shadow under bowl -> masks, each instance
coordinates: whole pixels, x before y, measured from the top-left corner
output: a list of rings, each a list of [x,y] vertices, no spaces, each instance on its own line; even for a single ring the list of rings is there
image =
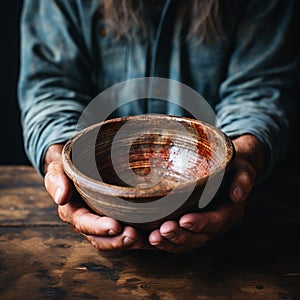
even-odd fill
[[[217,128],[209,124],[196,120],[187,118],[156,114],[146,114],[112,119],[93,125],[78,132],[65,144],[62,155],[62,163],[67,176],[72,180],[77,190],[88,206],[98,214],[108,216],[125,223],[147,231],[158,227],[164,220],[177,218],[187,212],[196,211],[206,206],[213,199],[234,156],[234,148],[230,138]]]

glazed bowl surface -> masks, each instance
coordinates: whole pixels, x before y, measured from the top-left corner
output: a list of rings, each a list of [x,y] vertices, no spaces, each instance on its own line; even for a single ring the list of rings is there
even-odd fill
[[[233,145],[229,137],[219,129],[210,124],[189,118],[155,114],[147,114],[112,119],[90,126],[78,132],[65,144],[62,155],[62,161],[65,173],[73,182],[77,191],[88,206],[97,214],[109,216],[126,224],[130,224],[145,231],[154,229],[167,219],[175,219],[187,212],[196,211],[208,205],[219,188],[235,154]]]

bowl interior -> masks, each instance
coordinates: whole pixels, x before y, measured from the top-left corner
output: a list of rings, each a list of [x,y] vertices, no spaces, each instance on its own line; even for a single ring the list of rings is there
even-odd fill
[[[174,117],[163,115],[141,115],[143,116],[128,117],[113,119],[90,127],[78,133],[70,143],[70,163],[76,172],[77,180],[84,178],[103,187],[110,188],[118,191],[120,196],[124,195],[131,191],[136,195],[138,190],[144,190],[159,191],[160,194],[174,188],[174,186],[183,185],[190,182],[200,181],[226,167],[231,159],[233,150],[230,140],[221,131],[210,125],[199,121],[186,118]]]

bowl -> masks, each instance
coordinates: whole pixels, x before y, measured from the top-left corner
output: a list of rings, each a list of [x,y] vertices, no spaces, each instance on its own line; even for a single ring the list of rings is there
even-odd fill
[[[219,129],[214,126],[204,122],[190,118],[156,114],[141,115],[116,118],[92,125],[78,132],[65,144],[62,154],[62,162],[65,173],[73,182],[76,189],[84,201],[95,213],[111,217],[125,224],[129,224],[144,231],[149,231],[159,227],[166,220],[175,220],[185,213],[204,209],[212,200],[220,188],[224,177],[227,173],[235,153],[233,145],[229,137]]]

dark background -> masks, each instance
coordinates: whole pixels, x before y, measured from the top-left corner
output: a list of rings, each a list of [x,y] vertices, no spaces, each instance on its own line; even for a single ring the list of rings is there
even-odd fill
[[[19,21],[22,5],[22,0],[12,0],[10,1],[2,1],[0,11],[0,37],[1,45],[0,49],[1,71],[0,70],[1,94],[0,121],[1,135],[0,164],[30,164],[24,151],[20,122],[20,116],[17,101],[17,84],[19,68]],[[300,35],[299,12],[300,1],[296,1],[298,6],[295,12],[297,25],[295,24],[296,29],[295,44],[290,47],[297,47],[300,52],[298,42]],[[298,112],[295,112],[295,119],[293,127],[293,136],[292,143],[297,142],[299,138],[299,130],[300,128],[298,120],[299,116]],[[300,82],[296,88],[300,90]],[[300,97],[298,97],[298,104],[300,101]],[[291,149],[295,145],[291,144]],[[294,148],[293,153],[296,152]]]
[[[19,18],[21,10],[22,2],[21,0],[11,0],[7,1],[2,1],[0,7],[0,39],[1,43],[0,52],[0,64],[1,68],[0,73],[1,99],[0,116],[1,140],[0,155],[0,164],[29,164],[28,160],[24,152],[20,121],[19,110],[17,104],[17,92],[16,87],[18,78],[19,58]]]

